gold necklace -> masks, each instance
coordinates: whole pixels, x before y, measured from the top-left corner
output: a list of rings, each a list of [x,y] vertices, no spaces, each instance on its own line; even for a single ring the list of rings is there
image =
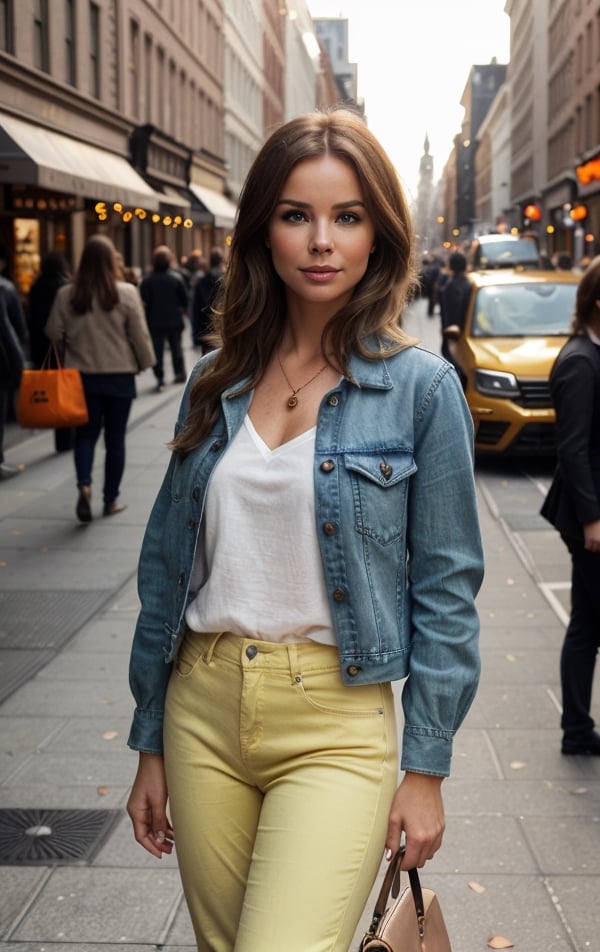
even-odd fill
[[[277,359],[283,376],[292,393],[292,395],[288,398],[287,403],[288,408],[293,409],[298,405],[298,401],[297,394],[311,383],[327,368],[328,364],[326,363],[307,381],[298,388],[293,387],[288,378],[283,367],[278,350],[277,355]]]

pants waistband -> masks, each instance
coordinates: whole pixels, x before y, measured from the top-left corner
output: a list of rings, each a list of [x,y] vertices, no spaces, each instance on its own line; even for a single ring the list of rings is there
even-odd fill
[[[242,637],[228,631],[208,633],[195,632],[188,628],[184,638],[201,646],[203,660],[208,664],[216,657],[239,665],[244,668],[260,668],[272,670],[286,670],[293,676],[301,671],[339,669],[339,655],[337,647],[316,642],[302,643],[286,643],[268,642],[257,639]]]

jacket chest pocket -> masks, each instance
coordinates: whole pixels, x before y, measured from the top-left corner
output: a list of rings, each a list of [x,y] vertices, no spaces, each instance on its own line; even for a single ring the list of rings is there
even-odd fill
[[[350,482],[354,507],[356,531],[371,538],[381,545],[388,545],[397,541],[404,533],[406,526],[406,513],[409,483],[409,478],[417,469],[412,453],[395,451],[387,453],[359,453],[345,454],[344,463]]]

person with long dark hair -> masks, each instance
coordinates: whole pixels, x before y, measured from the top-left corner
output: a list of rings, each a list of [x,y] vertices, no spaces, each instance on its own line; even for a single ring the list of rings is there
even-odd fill
[[[139,752],[139,765],[128,806],[137,841],[158,858],[172,849],[173,838],[199,950],[215,952],[347,952],[385,851],[391,856],[406,836],[405,867],[422,866],[440,848],[444,827],[441,781],[449,772],[453,737],[475,694],[479,676],[478,621],[474,601],[482,576],[482,555],[473,476],[473,426],[456,372],[445,360],[420,348],[398,325],[413,283],[411,218],[397,173],[381,146],[359,117],[346,111],[299,116],[273,133],[256,157],[242,192],[229,260],[214,310],[221,347],[201,358],[187,384],[172,443],[172,457],[147,527],[138,567],[141,608],[133,641],[130,675],[136,708],[128,745]],[[392,681],[404,678],[403,779],[398,783],[398,749]]]
[[[140,298],[135,287],[119,279],[114,244],[106,236],[94,235],[85,244],[73,283],[59,288],[45,330],[46,337],[61,346],[65,366],[81,370],[89,414],[88,422],[75,430],[75,465],[79,494],[76,507],[77,518],[86,524],[92,520],[91,492],[93,464],[97,440],[104,428],[105,454],[103,497],[103,516],[120,513],[126,507],[117,501],[125,465],[125,435],[132,402],[136,395],[135,374],[155,364],[155,357]]]
[[[577,289],[575,312],[570,338],[560,351],[550,375],[550,389],[556,413],[557,453],[558,464],[551,488],[542,508],[542,513],[558,530],[570,553],[572,565],[571,612],[561,652],[560,668],[562,697],[562,754],[568,755],[600,756],[600,736],[591,713],[592,690],[597,654],[600,643],[600,256],[592,260],[582,277]]]
[[[30,353],[33,366],[39,369],[47,361],[49,366],[55,366],[53,355],[48,353],[50,344],[44,330],[59,288],[71,281],[71,272],[66,258],[60,251],[52,250],[43,259],[40,272],[30,288],[27,305],[27,316],[30,338]],[[72,450],[74,445],[74,427],[55,429],[55,447],[58,453]]]

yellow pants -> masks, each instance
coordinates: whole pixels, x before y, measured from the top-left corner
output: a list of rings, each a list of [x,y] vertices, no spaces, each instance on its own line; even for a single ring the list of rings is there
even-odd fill
[[[397,740],[391,684],[348,687],[340,679],[337,648],[317,644],[283,645],[239,638],[226,632],[218,635],[187,633],[169,684],[165,720],[165,756],[171,813],[182,881],[200,952],[347,952],[382,859],[389,809],[397,781]]]

